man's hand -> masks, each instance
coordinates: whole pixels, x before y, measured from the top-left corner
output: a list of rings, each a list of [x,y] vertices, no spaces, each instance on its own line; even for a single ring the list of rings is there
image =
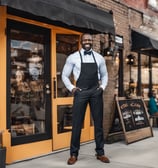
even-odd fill
[[[78,87],[72,89],[72,95],[73,93],[73,96],[76,91],[77,90],[82,90]]]
[[[103,92],[103,88],[102,87],[98,87],[97,90],[102,90]]]

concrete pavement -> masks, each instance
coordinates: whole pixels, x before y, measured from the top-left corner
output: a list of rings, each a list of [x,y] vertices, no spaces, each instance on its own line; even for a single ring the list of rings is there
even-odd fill
[[[69,167],[76,168],[158,168],[158,128],[153,128],[154,137],[147,138],[131,144],[127,145],[124,140],[110,144],[105,144],[105,148],[106,156],[108,156],[111,162],[112,163],[103,163],[98,160],[96,160],[95,155],[94,148],[95,150],[95,144],[94,142],[83,144],[81,146],[80,153],[78,159],[78,161],[73,165],[67,165],[67,160],[69,157],[69,150],[66,150],[58,152],[54,152],[48,155],[37,158],[32,159],[15,163],[10,165],[7,165],[6,168],[60,168],[65,168]]]

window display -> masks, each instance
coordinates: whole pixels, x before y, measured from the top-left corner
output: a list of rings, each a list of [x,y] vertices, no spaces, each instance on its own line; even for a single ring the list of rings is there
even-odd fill
[[[11,133],[12,137],[27,135],[31,135],[45,132],[45,114],[44,79],[44,35],[36,34],[19,30],[11,29],[11,56],[10,67],[11,67],[10,71],[11,75],[10,82],[11,107],[10,105],[11,115]]]

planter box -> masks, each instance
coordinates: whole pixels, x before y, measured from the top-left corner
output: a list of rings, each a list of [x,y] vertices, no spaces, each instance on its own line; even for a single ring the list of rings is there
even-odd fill
[[[1,147],[0,150],[0,168],[5,168],[6,166],[4,165],[6,165],[5,161],[6,163],[6,147]]]

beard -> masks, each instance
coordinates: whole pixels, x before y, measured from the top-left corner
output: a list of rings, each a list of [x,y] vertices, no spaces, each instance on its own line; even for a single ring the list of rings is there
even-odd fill
[[[87,44],[82,44],[82,48],[87,51],[91,50],[92,46],[92,44],[90,43],[85,43]]]

